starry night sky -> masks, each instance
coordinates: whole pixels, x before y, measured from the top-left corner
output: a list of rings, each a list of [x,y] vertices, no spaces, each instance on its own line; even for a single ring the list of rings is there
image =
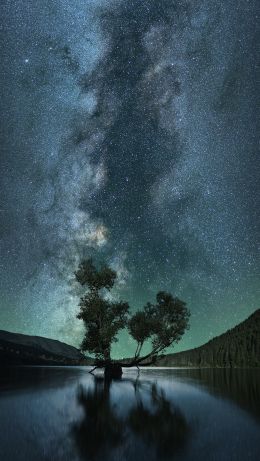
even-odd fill
[[[153,301],[157,290],[168,290],[188,303],[191,313],[191,327],[175,350],[182,350],[199,345],[243,320],[259,306],[259,171],[257,98],[259,93],[257,82],[259,30],[259,8],[257,0],[194,0],[2,0],[1,100],[2,104],[1,143],[0,226],[1,277],[0,329],[40,335],[62,340],[78,346],[83,334],[82,324],[76,318],[79,290],[72,275],[82,257],[89,256],[110,264],[118,271],[118,282],[110,297],[128,300],[134,312],[148,300]],[[114,350],[115,356],[132,355],[132,342],[124,332]]]

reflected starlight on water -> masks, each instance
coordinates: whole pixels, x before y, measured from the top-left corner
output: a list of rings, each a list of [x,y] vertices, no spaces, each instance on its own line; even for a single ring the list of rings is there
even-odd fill
[[[259,370],[219,370],[151,369],[141,370],[140,376],[133,370],[125,370],[121,381],[105,382],[101,375],[93,377],[84,367],[29,367],[2,370],[0,381],[0,459],[7,461],[45,461],[50,460],[65,461],[101,460],[110,461],[122,460],[131,461],[166,461],[170,460],[191,461],[199,459],[203,461],[214,460],[243,461],[259,459],[260,453],[259,438]]]
[[[175,453],[184,448],[190,432],[187,422],[182,414],[166,397],[163,391],[153,382],[137,380],[128,380],[133,385],[132,394],[129,390],[129,397],[132,401],[131,410],[122,408],[123,414],[118,411],[118,406],[111,401],[110,396],[111,383],[105,381],[101,378],[94,378],[94,389],[86,390],[81,386],[78,391],[78,400],[84,411],[84,418],[73,430],[80,453],[87,458],[107,459],[114,450],[127,445],[127,440],[132,440],[132,445],[138,453],[146,453],[150,451],[156,455],[156,459],[171,459]],[[124,379],[122,386],[126,383]]]

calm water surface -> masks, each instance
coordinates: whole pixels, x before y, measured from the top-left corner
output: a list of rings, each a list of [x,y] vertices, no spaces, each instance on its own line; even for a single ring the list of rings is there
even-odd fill
[[[93,377],[82,367],[31,367],[0,370],[0,459],[4,461],[58,461],[91,460],[162,461],[166,460],[235,461],[260,460],[260,402],[259,398],[260,370],[216,370],[152,369],[142,370],[138,378],[135,370],[124,371],[123,380],[105,384],[101,376]]]

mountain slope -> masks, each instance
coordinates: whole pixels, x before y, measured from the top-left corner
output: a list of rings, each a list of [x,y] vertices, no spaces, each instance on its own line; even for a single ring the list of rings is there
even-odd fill
[[[177,353],[169,354],[159,357],[156,363],[157,366],[176,366],[199,367],[260,367],[260,309],[258,309],[248,318],[235,327],[223,334],[214,338],[207,343],[197,348]]]
[[[13,364],[50,365],[76,365],[87,364],[88,362],[78,349],[74,347],[58,341],[42,337],[19,334],[0,330],[0,364],[4,364],[9,365]]]

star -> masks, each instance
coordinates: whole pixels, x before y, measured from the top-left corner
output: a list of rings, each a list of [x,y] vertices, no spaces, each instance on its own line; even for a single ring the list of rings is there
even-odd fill
[[[3,154],[0,159],[1,169],[0,212],[1,290],[0,323],[3,329],[53,337],[77,346],[81,343],[82,327],[77,318],[79,295],[74,278],[74,273],[81,259],[91,257],[99,263],[108,263],[118,272],[118,280],[111,297],[128,301],[133,312],[154,299],[159,290],[168,291],[186,302],[191,312],[191,328],[177,346],[178,350],[197,346],[242,320],[257,308],[259,263],[257,252],[259,229],[259,188],[257,146],[258,94],[256,72],[256,7],[254,3],[248,8],[247,2],[200,2],[193,4],[149,0],[125,2],[93,1],[88,9],[85,1],[54,0],[51,10],[37,0],[23,9],[23,2],[6,2],[7,18],[3,45],[4,53],[1,85],[3,89]],[[115,346],[115,356],[131,355],[132,347],[125,332]]]

